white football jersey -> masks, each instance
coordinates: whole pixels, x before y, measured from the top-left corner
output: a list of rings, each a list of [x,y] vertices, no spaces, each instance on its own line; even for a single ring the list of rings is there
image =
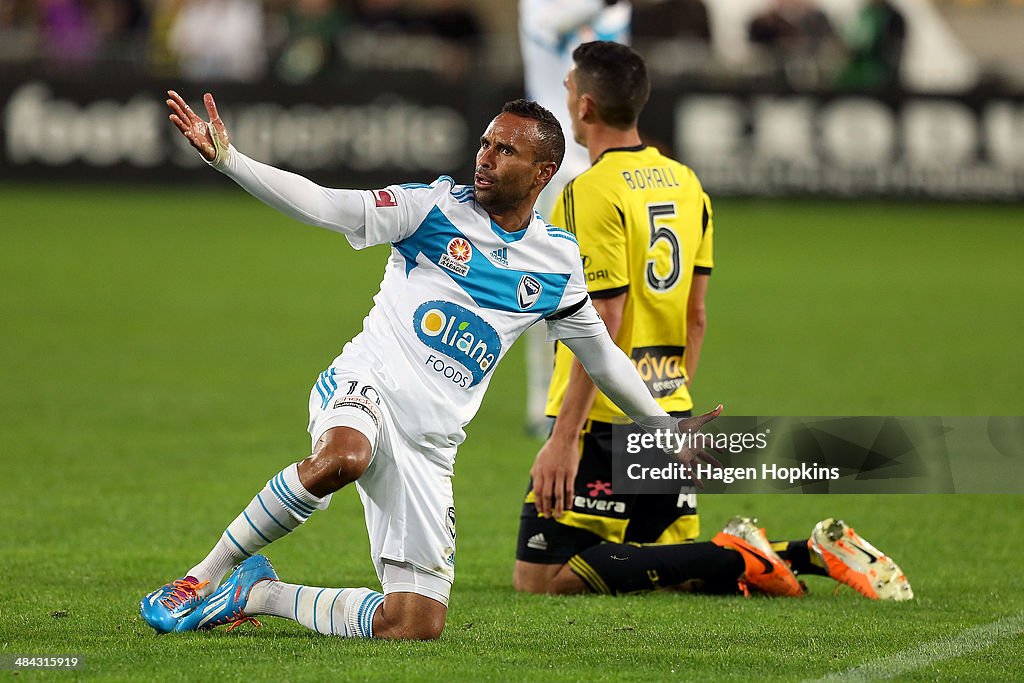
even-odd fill
[[[553,113],[561,124],[566,141],[566,154],[558,172],[549,184],[539,204],[542,211],[547,215],[565,184],[591,165],[586,148],[574,142],[563,80],[573,65],[572,51],[583,42],[602,40],[628,44],[630,40],[631,5],[623,0],[608,7],[603,0],[519,0],[519,35],[524,71],[524,82],[526,97],[539,103]]]
[[[431,184],[403,184],[362,193],[366,216],[365,229],[346,237],[355,249],[391,242],[392,250],[378,294],[359,334],[348,343],[333,364],[338,367],[353,366],[371,371],[400,429],[411,440],[432,450],[453,448],[465,439],[463,428],[477,412],[495,368],[515,340],[533,324],[547,317],[550,338],[597,336],[606,329],[589,301],[578,246],[572,233],[547,225],[536,212],[527,228],[510,234],[496,225],[474,199],[474,187],[457,184],[444,175]]]

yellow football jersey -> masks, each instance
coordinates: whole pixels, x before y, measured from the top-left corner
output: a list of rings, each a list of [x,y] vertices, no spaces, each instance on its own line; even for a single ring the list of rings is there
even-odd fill
[[[686,314],[693,273],[710,273],[713,263],[713,228],[711,204],[693,170],[659,153],[653,146],[610,149],[565,187],[550,222],[577,235],[591,298],[608,298],[628,291],[622,324],[615,343],[631,358],[658,403],[668,412],[689,410],[694,406],[686,386],[684,358],[687,328]],[[547,415],[556,416],[564,397],[573,355],[559,343],[547,403]],[[589,416],[593,420],[611,423],[624,415],[603,393],[599,393]]]

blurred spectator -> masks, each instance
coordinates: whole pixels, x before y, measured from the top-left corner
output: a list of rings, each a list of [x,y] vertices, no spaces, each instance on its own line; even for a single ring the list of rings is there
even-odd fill
[[[0,60],[6,61],[23,60],[29,60],[34,56],[38,48],[36,27],[37,23],[36,9],[33,0],[0,0]]]
[[[854,30],[848,40],[850,58],[837,83],[840,88],[863,89],[880,89],[899,86],[907,30],[904,16],[887,0],[867,0],[859,12]]]
[[[810,0],[776,0],[775,4],[753,18],[748,27],[748,36],[752,43],[763,47],[774,58],[776,74],[780,82],[799,89],[816,88],[830,81],[830,65],[836,61],[839,51],[838,39],[827,16]]]
[[[143,0],[41,0],[37,3],[20,0],[0,0],[0,56],[31,58],[31,52],[26,53],[25,49],[40,49],[43,60],[62,65],[92,65],[96,60],[137,62],[146,39],[146,24]]]
[[[711,54],[711,29],[707,9],[703,0],[654,0],[635,4],[633,8],[632,25],[633,41],[637,50],[643,54],[653,77],[674,77],[706,70]]]
[[[402,0],[356,0],[356,18],[361,27],[366,30],[397,34],[408,33],[412,30],[413,19],[404,8]]]
[[[284,39],[274,66],[275,73],[284,81],[291,83],[307,82],[327,73],[338,64],[339,56],[337,41],[351,21],[336,0],[293,0],[283,9]]]
[[[424,10],[417,13],[408,10],[401,0],[358,0],[356,7],[356,27],[342,42],[346,62],[357,68],[427,71],[447,80],[458,80],[467,74],[476,50],[480,43],[481,29],[475,14],[460,0],[436,0]]]
[[[703,0],[657,0],[649,2],[635,4],[633,8],[632,28],[634,40],[649,39],[684,40],[707,44],[711,39],[711,35],[707,9]]]
[[[355,25],[341,45],[346,63],[358,69],[390,69],[405,70],[428,69],[432,58],[432,52],[413,37],[413,19],[404,9],[401,0],[357,0],[355,4]]]
[[[92,13],[98,38],[99,55],[102,59],[121,61],[137,61],[141,55],[146,39],[147,22],[145,9],[141,0],[92,0]]]
[[[175,16],[169,35],[169,43],[176,57],[182,75],[191,80],[229,80],[246,81],[258,79],[264,73],[267,57],[264,39],[263,9],[260,0],[185,0]]]
[[[64,64],[87,64],[95,58],[98,45],[97,31],[84,0],[40,0],[40,16],[45,55],[48,60]]]
[[[170,74],[176,72],[177,64],[177,57],[171,43],[171,32],[180,9],[185,4],[186,0],[153,0],[149,23],[148,62],[155,72],[159,74]]]
[[[463,0],[435,0],[432,4],[432,9],[422,19],[429,34],[441,40],[440,51],[437,56],[437,70],[449,80],[458,81],[467,75],[475,59],[479,57],[483,36],[479,21],[476,16]]]
[[[462,0],[434,0],[432,7],[428,10],[423,19],[427,31],[441,41],[441,50],[438,56],[437,69],[450,80],[459,80],[466,76],[475,60],[479,56],[482,43],[482,31],[478,18]]]

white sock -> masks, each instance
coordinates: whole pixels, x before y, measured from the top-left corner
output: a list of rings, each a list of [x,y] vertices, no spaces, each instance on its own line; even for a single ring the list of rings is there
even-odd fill
[[[291,584],[279,581],[263,581],[256,584],[251,590],[245,610],[247,616],[266,615],[282,617],[295,621],[310,629],[325,635],[373,638],[372,625],[374,614],[384,600],[384,595],[366,588],[325,588]]]
[[[186,574],[200,581],[210,582],[199,593],[204,596],[213,592],[220,583],[225,574],[235,565],[271,543],[288,534],[304,522],[323,500],[308,492],[298,479],[297,464],[292,464],[273,477],[235,520],[231,522],[207,557]]]

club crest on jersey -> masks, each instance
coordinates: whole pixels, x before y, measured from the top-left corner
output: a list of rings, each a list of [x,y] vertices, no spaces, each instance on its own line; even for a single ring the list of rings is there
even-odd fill
[[[473,377],[469,386],[474,386],[481,382],[499,357],[502,348],[500,338],[492,326],[470,310],[448,301],[432,300],[421,304],[414,313],[413,325],[416,335],[425,345],[461,365]],[[442,367],[440,371],[448,378],[447,368]]]
[[[517,298],[520,309],[524,310],[528,310],[539,300],[543,287],[539,281],[530,275],[524,275],[520,280],[517,289]]]
[[[470,268],[467,264],[472,259],[472,247],[466,238],[457,237],[450,240],[447,245],[445,252],[441,254],[439,265],[444,268],[456,274],[465,277],[468,273]]]

